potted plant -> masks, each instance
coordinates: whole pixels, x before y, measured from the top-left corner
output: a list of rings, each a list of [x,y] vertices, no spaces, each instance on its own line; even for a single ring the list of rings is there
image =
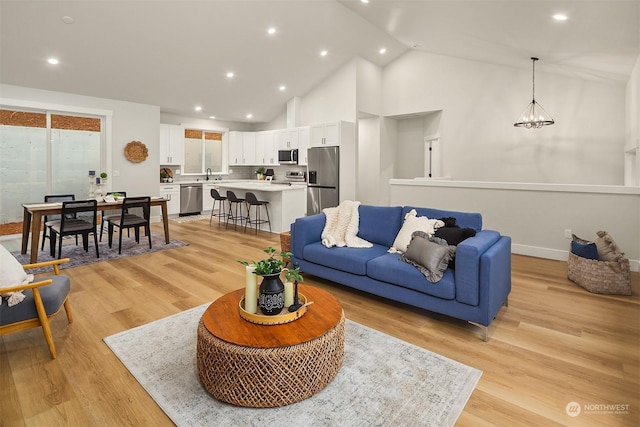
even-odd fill
[[[268,257],[259,261],[252,261],[251,264],[246,261],[237,261],[244,265],[251,265],[255,267],[254,274],[262,276],[263,278],[259,288],[258,306],[264,315],[275,315],[280,313],[284,306],[284,285],[280,277],[280,275],[285,268],[286,264],[284,260],[290,258],[292,254],[289,252],[281,251],[278,259],[275,248],[270,246],[263,250],[268,256]],[[287,270],[287,277],[297,280],[296,277],[301,277],[299,269]]]
[[[261,167],[256,170],[257,179],[260,180],[264,180],[264,175],[266,171],[267,170],[263,167]]]
[[[100,175],[100,177],[103,181],[107,179],[108,175],[106,172],[101,172]]]
[[[113,192],[115,193],[112,193],[112,195],[115,201],[118,201],[121,196],[121,194],[117,192]]]
[[[169,177],[169,174],[164,170],[163,169],[160,173],[161,178],[162,182],[167,182]]]

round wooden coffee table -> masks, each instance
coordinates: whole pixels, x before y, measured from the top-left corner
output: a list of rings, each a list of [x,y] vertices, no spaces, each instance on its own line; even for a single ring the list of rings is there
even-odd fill
[[[338,300],[326,291],[309,286],[300,285],[299,290],[308,300],[314,302],[303,316],[292,322],[280,325],[261,325],[248,322],[240,317],[238,303],[244,295],[244,289],[236,290],[214,301],[207,309],[200,320],[197,333],[197,367],[200,380],[205,387],[216,399],[239,406],[260,408],[284,406],[307,398],[319,392],[331,382],[341,367],[344,353],[344,313]]]

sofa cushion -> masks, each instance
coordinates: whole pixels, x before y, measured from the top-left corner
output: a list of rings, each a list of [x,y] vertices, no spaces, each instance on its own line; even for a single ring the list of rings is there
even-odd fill
[[[594,242],[596,244],[598,255],[598,260],[603,261],[619,262],[624,258],[624,254],[614,240],[608,233],[607,231],[597,231],[597,237]]]
[[[472,213],[452,211],[428,208],[405,206],[403,209],[403,216],[414,208],[417,212],[418,216],[425,216],[438,219],[440,218],[451,217],[455,218],[458,226],[462,228],[472,228],[478,233],[482,228],[482,217],[480,213]]]
[[[376,243],[388,247],[392,245],[395,238],[402,225],[403,218],[401,206],[392,207],[361,205],[359,207],[359,214],[360,218],[358,236],[372,243]]]
[[[400,252],[406,252],[408,246],[414,233],[419,231],[424,232],[430,236],[434,234],[437,228],[444,226],[443,222],[439,220],[429,218],[425,216],[418,216],[416,211],[412,210],[405,215],[403,224],[395,239],[391,248],[391,252],[397,251]]]
[[[420,231],[416,231],[413,235],[410,243],[405,254],[400,257],[401,260],[412,265],[422,272],[429,282],[435,283],[439,281],[448,267],[449,262],[455,255],[456,246],[451,246],[443,239],[436,237],[431,238],[427,233]]]
[[[326,248],[321,242],[317,242],[306,245],[303,250],[303,259],[317,264],[358,275],[367,275],[367,262],[371,259],[386,253],[388,247],[376,244],[370,248],[360,248],[338,247]]]
[[[576,255],[587,259],[598,260],[598,252],[597,247],[595,243],[588,243],[584,244],[577,241],[571,241],[571,252]]]
[[[387,253],[369,261],[367,265],[368,276],[373,279],[410,289],[440,298],[450,300],[455,299],[455,284],[453,272],[449,269],[446,270],[441,280],[435,283],[429,282],[421,272],[415,267],[400,260],[400,254],[396,253]]]

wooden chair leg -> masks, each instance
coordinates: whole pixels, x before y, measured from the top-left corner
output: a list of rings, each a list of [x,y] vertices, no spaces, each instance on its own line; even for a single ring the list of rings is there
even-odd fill
[[[69,324],[73,323],[73,317],[70,304],[69,302],[69,298],[67,297],[64,302],[64,306],[67,318],[68,318],[68,322]]]
[[[33,294],[37,312],[38,313],[38,317],[42,327],[45,340],[47,343],[52,359],[56,359],[57,355],[54,342],[45,308],[42,301],[41,296],[37,288],[33,288]]]

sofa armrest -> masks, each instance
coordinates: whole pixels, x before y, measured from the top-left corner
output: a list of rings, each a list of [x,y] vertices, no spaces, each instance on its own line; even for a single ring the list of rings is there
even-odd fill
[[[325,225],[326,217],[324,213],[298,218],[291,225],[291,251],[294,257],[301,259],[303,258],[303,248],[308,244],[321,241],[321,235]]]
[[[457,246],[456,255],[455,280],[456,284],[456,300],[463,303],[475,306],[480,305],[480,266],[481,256],[493,245],[500,239],[500,235],[497,231],[489,230],[482,230],[473,237],[465,240]]]
[[[488,326],[496,315],[506,300],[511,290],[511,238],[507,236],[502,236],[499,241],[492,246],[481,256],[480,279],[481,293],[481,305],[488,308],[482,312],[488,317],[480,320],[481,324]]]

